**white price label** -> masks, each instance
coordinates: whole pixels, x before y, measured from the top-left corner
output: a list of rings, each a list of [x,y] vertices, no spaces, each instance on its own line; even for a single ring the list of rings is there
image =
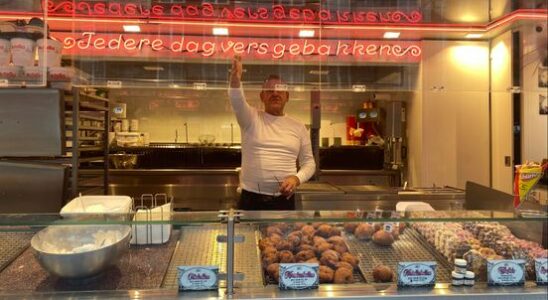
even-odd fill
[[[178,276],[179,290],[183,291],[188,290],[196,291],[197,290],[213,290],[218,288],[218,266],[177,266]]]
[[[538,258],[536,259],[535,260],[536,280],[536,281],[538,285],[547,285],[548,283],[548,259],[546,258]]]
[[[9,80],[7,79],[0,79],[0,87],[5,87],[9,86]]]
[[[291,289],[295,290],[310,289],[318,288],[319,282],[319,264],[303,263],[285,264],[283,263],[279,265],[279,288],[283,290],[287,290]]]
[[[525,260],[517,259],[519,260],[488,260],[487,263],[488,281],[488,285],[493,286],[519,286],[524,285],[525,279]]]
[[[398,265],[398,283],[397,283],[399,287],[421,287],[434,286],[436,278],[436,269],[437,265],[436,262],[428,261],[424,262],[399,262]]]
[[[107,80],[107,87],[110,88],[121,88],[122,86],[122,81],[113,81],[109,80],[108,82]]]

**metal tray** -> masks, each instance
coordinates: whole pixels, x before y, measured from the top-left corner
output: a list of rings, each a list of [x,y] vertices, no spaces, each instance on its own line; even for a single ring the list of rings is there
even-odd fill
[[[278,285],[278,282],[267,273],[265,268],[262,267],[262,263],[260,259],[260,251],[258,247],[259,241],[260,239],[265,237],[264,231],[267,225],[261,225],[259,230],[257,230],[256,235],[256,246],[257,244],[256,250],[258,253],[259,260],[258,263],[261,267],[264,285]],[[359,283],[365,283],[366,279],[362,272],[361,268],[357,269],[359,270],[353,269],[354,284]],[[347,247],[352,254],[359,256],[356,252],[351,251],[348,242]],[[346,286],[347,284],[334,284],[337,285],[342,285]],[[343,228],[338,228],[343,232]]]
[[[413,228],[406,228],[404,232],[399,237],[391,246],[380,246],[370,241],[361,241],[355,238],[353,234],[343,233],[349,247],[352,253],[357,253],[360,260],[359,267],[367,282],[374,282],[372,275],[373,268],[377,265],[382,264],[391,268],[396,276],[394,279],[397,281],[397,267],[399,262],[414,261],[437,261],[437,273],[436,282],[451,282],[451,276],[452,266],[443,256],[421,237],[419,233]]]

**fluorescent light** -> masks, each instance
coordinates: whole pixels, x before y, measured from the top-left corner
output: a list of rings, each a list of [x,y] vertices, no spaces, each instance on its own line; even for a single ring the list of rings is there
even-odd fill
[[[214,27],[212,31],[213,33],[213,35],[222,35],[227,36],[229,34],[228,29],[229,28],[221,27]]]
[[[193,84],[193,88],[196,90],[205,90],[207,86],[207,83],[196,82],[194,83]]]
[[[161,66],[144,66],[143,69],[147,71],[162,71],[165,69]]]
[[[384,34],[384,38],[387,39],[394,39],[399,38],[400,34],[400,32],[385,32]]]
[[[365,92],[366,90],[366,86],[364,85],[352,85],[352,91],[355,92]]]
[[[310,69],[309,74],[314,75],[328,75],[329,71],[327,70],[311,70]]]
[[[139,25],[123,25],[123,28],[125,32],[140,32],[141,30]]]
[[[299,37],[305,38],[314,37],[315,33],[315,31],[313,30],[304,30],[304,29],[299,31]]]
[[[480,33],[469,33],[465,35],[465,38],[472,39],[480,38],[484,35]]]

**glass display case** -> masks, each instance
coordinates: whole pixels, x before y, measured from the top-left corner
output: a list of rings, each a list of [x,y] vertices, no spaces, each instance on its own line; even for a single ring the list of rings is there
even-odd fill
[[[149,211],[145,217],[139,213],[120,214],[6,215],[0,216],[2,251],[0,296],[52,296],[143,297],[242,298],[281,298],[302,297],[313,298],[332,297],[425,296],[490,297],[498,295],[502,298],[539,299],[546,297],[546,287],[536,285],[538,271],[546,267],[546,215],[487,211],[300,211],[296,212],[230,211],[215,212],[160,213],[161,218],[156,218],[158,211]],[[312,264],[319,266],[319,287],[312,289],[288,291],[279,288],[279,263]],[[219,287],[208,291],[179,291],[179,270],[181,266],[218,267]],[[430,286],[418,288],[401,286],[407,273],[401,270],[403,263],[431,262],[436,265]],[[516,272],[522,271],[523,281],[511,286],[494,286],[492,263],[515,263]]]

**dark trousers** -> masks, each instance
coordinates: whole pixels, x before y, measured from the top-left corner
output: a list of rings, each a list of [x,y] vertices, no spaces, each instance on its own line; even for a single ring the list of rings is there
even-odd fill
[[[242,192],[238,205],[238,209],[245,210],[295,210],[295,195],[293,194],[289,199],[285,196],[281,195],[280,196],[276,196],[260,194],[244,190]]]

